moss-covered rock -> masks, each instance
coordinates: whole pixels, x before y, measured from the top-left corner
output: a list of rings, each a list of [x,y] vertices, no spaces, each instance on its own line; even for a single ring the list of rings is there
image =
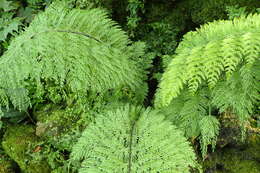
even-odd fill
[[[13,169],[13,165],[11,161],[0,161],[0,173],[15,173],[15,170]]]
[[[221,151],[217,151],[206,160],[203,163],[203,165],[205,172],[211,172],[209,171],[216,173],[259,173],[260,171],[260,166],[259,161],[253,159],[247,151],[241,151],[237,149],[233,148],[226,148]]]
[[[17,164],[13,161],[7,156],[4,154],[0,152],[0,173],[15,173],[16,171],[17,170],[18,170]]]
[[[39,140],[35,135],[35,131],[33,127],[28,125],[21,125],[17,126],[9,126],[7,129],[3,138],[2,145],[5,153],[18,164],[20,168],[23,173],[49,173],[50,169],[48,165],[45,161],[41,160],[36,160],[29,154],[35,152],[39,152],[36,150],[37,146],[37,145],[40,141]]]
[[[217,149],[215,152],[208,154],[208,156],[204,162],[202,162],[205,172],[214,173],[256,173],[260,172],[260,135],[249,129],[256,129],[256,132],[260,129],[256,127],[254,123],[248,124],[246,134],[243,141],[241,130],[239,123],[236,118],[234,114],[227,112],[224,113],[219,116],[220,123],[221,121],[222,127],[218,139],[217,145]],[[254,119],[251,119],[250,122],[254,122]]]
[[[83,127],[85,123],[89,120],[82,118],[85,117],[89,117],[84,113],[85,114],[74,112],[76,111],[72,108],[68,108],[64,109],[50,105],[45,105],[40,109],[36,112],[34,114],[35,119],[37,120],[36,131],[36,135],[40,137],[47,137],[45,138],[54,137],[58,137],[62,135],[72,131],[73,129]]]
[[[235,145],[232,143],[227,144],[224,148],[219,148],[213,153],[209,154],[208,158],[203,162],[202,162],[205,172],[224,173],[259,173],[260,171],[260,135],[258,134],[252,134],[247,136],[246,140],[244,142],[236,143]]]

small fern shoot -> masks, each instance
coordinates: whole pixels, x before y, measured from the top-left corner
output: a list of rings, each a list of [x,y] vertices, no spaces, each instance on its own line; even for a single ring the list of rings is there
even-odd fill
[[[93,172],[97,173],[102,172],[113,173],[141,173],[145,172],[156,173],[158,172],[163,173],[188,173],[190,169],[198,167],[195,156],[192,149],[180,131],[168,121],[164,121],[164,116],[156,111],[149,109],[144,109],[140,107],[134,107],[128,105],[100,115],[96,118],[96,121],[89,125],[78,142],[73,148],[71,156],[72,164],[80,163],[79,168],[79,173],[88,173]]]

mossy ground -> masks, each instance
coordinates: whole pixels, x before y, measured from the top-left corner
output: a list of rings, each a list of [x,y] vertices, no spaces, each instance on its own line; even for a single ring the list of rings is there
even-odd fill
[[[28,125],[20,125],[18,126],[8,126],[4,136],[3,138],[2,145],[5,153],[18,164],[22,172],[27,173],[49,173],[50,171],[48,164],[44,161],[42,161],[34,160],[34,158],[30,156],[30,152],[36,152],[37,144],[39,141],[35,135],[35,131],[33,127]]]

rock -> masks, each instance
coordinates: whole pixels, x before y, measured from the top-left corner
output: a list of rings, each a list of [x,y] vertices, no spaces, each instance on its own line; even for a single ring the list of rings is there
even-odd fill
[[[57,125],[47,122],[37,122],[36,127],[36,135],[40,137],[43,136],[41,137],[46,136],[57,136],[59,134],[58,127],[60,125],[56,124]]]
[[[60,136],[61,134],[66,132],[73,127],[76,123],[78,119],[71,114],[67,112],[65,111],[67,110],[54,110],[52,111],[47,113],[43,113],[37,114],[38,119],[36,127],[36,135],[40,137],[45,137]]]
[[[49,165],[45,161],[41,160],[37,160],[33,158],[30,154],[30,153],[37,152],[35,149],[40,141],[39,140],[35,135],[35,131],[33,127],[28,125],[19,125],[14,126],[8,126],[3,138],[2,145],[5,153],[12,159],[16,162],[23,173],[47,173],[51,172],[50,169]]]
[[[73,108],[66,107],[65,109],[60,107],[48,105],[44,105],[42,108],[34,112],[34,117],[37,121],[35,134],[40,138],[51,143],[53,149],[55,147],[55,151],[61,153],[66,152],[70,152],[73,145],[77,140],[77,139],[81,134],[82,129],[84,129],[89,121],[88,116],[84,113],[79,113]]]
[[[56,137],[58,137],[80,127],[84,126],[85,128],[84,124],[86,124],[87,120],[85,121],[83,117],[88,117],[84,114],[80,113],[76,113],[73,108],[69,108],[63,109],[59,107],[51,107],[50,105],[46,105],[36,112],[34,112],[34,116],[37,121],[36,128],[36,135],[43,138]]]

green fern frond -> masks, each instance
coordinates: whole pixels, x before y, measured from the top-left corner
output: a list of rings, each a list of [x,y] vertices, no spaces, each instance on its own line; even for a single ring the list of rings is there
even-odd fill
[[[223,53],[222,57],[224,62],[223,63],[228,79],[236,69],[236,68],[240,63],[241,62],[243,57],[242,55],[243,49],[239,49],[239,41],[241,41],[237,38],[236,37],[232,38],[227,38],[222,41],[221,50]]]
[[[208,84],[212,89],[217,82],[221,73],[224,69],[223,67],[224,63],[224,60],[219,51],[219,50],[221,47],[221,45],[219,41],[214,41],[216,42],[211,42],[208,44],[206,46],[204,50],[203,56],[207,57],[203,63],[205,68],[203,71],[205,70],[204,81],[206,77],[207,79]],[[211,56],[208,56],[209,55]]]
[[[216,145],[217,139],[219,132],[219,126],[220,126],[219,122],[214,116],[208,115],[209,116],[204,116],[200,121],[199,123],[201,134],[200,138],[201,148],[203,158],[205,158],[205,157],[207,153],[207,148],[210,143],[214,151]]]
[[[260,81],[259,79],[260,73],[259,69],[260,65],[260,34],[259,30],[260,26],[260,15],[248,15],[250,16],[237,18],[232,21],[217,21],[204,25],[196,31],[190,32],[184,36],[184,38],[177,49],[175,57],[171,61],[163,75],[156,94],[155,103],[155,107],[162,109],[162,111],[167,112],[167,117],[175,124],[184,131],[187,137],[194,138],[199,137],[203,158],[206,154],[209,143],[214,149],[219,131],[219,122],[212,114],[211,107],[222,113],[226,111],[231,111],[241,123],[242,130],[250,115],[259,104]]]
[[[249,32],[249,33],[244,34],[241,39],[242,44],[243,42],[243,47],[247,47],[245,48],[243,53],[245,60],[247,64],[254,64],[254,62],[258,59],[259,61],[260,44],[260,33],[253,33]],[[252,39],[253,38],[255,39]]]
[[[191,95],[188,91],[184,92],[178,97],[172,100],[171,104],[167,107],[161,109],[162,113],[166,115],[167,119],[171,120],[171,122],[184,132],[185,136],[190,138],[190,137],[194,138],[198,136],[199,136],[200,132],[199,122],[204,116],[208,115],[208,109],[207,105],[209,104],[209,100],[207,97],[208,90],[201,90],[203,91],[199,92],[195,95]]]
[[[28,28],[13,40],[7,51],[0,59],[0,88],[7,95],[11,102],[16,108],[25,109],[36,102],[40,104],[43,100],[47,100],[57,103],[64,101],[71,96],[79,100],[88,91],[95,92],[100,95],[110,90],[120,89],[125,87],[134,92],[143,88],[143,95],[145,95],[145,86],[144,82],[146,75],[144,68],[139,66],[142,62],[138,59],[142,54],[143,45],[139,44],[140,48],[137,54],[134,53],[131,43],[126,34],[112,20],[108,19],[106,12],[99,9],[83,10],[67,8],[62,2],[57,2],[48,7],[46,11],[40,14],[33,20]]]
[[[5,105],[8,109],[9,105],[9,100],[6,92],[2,89],[0,89],[0,105]]]
[[[253,64],[259,61],[260,43],[260,35],[259,31],[260,23],[260,15],[254,14],[256,15],[250,15],[246,17],[237,18],[232,21],[217,21],[204,25],[196,31],[190,32],[184,36],[183,40],[180,44],[176,51],[176,55],[168,66],[162,77],[156,97],[155,103],[157,107],[161,107],[169,105],[172,99],[178,96],[186,85],[192,93],[196,92],[203,83],[203,80],[207,82],[209,87],[213,88],[221,78],[222,74],[226,74],[228,80],[236,70],[241,67],[241,65]]]
[[[200,140],[202,154],[203,158],[206,156],[207,150],[208,145],[211,145],[214,150],[214,146],[215,147],[219,129],[219,124],[217,119],[213,116],[209,115],[211,112],[211,101],[209,96],[210,94],[209,90],[205,87],[198,92],[194,95],[190,94],[187,90],[177,97],[173,99],[170,105],[160,110],[166,117],[169,120],[180,129],[183,131],[186,137],[193,139],[199,138]]]
[[[243,66],[240,70],[233,73],[233,74],[228,81],[224,82],[224,81],[218,83],[214,89],[212,93],[212,102],[218,109],[219,107],[220,112],[224,112],[227,110],[232,110],[235,115],[237,115],[237,117],[240,121],[241,123],[245,122],[248,118],[253,112],[254,105],[258,105],[260,87],[259,80],[255,80],[255,75],[257,74],[254,75],[253,71],[257,71],[255,70],[260,67],[259,66],[255,66],[248,68],[247,66]]]
[[[165,121],[163,116],[157,112],[149,109],[145,110],[143,108],[137,107],[125,106],[114,111],[110,111],[98,116],[95,123],[93,123],[84,131],[82,136],[74,147],[71,156],[72,163],[76,163],[81,162],[79,172],[82,173],[96,172],[94,173],[105,172],[125,173],[136,172],[149,172],[153,173],[160,172],[182,173],[189,172],[190,168],[195,168],[198,166],[195,160],[195,156],[192,149],[187,142],[180,131],[168,121]]]
[[[207,110],[208,108],[204,105],[208,105],[208,101],[210,101],[204,96],[206,96],[205,93],[199,93],[198,95],[192,96],[187,95],[183,106],[178,116],[178,120],[176,123],[176,125],[186,133],[184,134],[188,137],[197,137],[200,133],[199,126],[199,122],[203,117],[207,115]]]
[[[173,59],[171,63],[169,65],[167,69],[168,69],[168,72],[163,73],[163,75],[161,81],[159,85],[161,89],[159,91],[159,95],[157,91],[156,95],[155,104],[158,107],[162,107],[165,105],[169,105],[167,104],[171,102],[171,100],[179,95],[185,84],[187,79],[187,75],[183,70],[184,63],[183,59],[179,58]],[[173,83],[174,81],[174,85],[169,85],[169,83]],[[176,92],[172,92],[173,89]]]

